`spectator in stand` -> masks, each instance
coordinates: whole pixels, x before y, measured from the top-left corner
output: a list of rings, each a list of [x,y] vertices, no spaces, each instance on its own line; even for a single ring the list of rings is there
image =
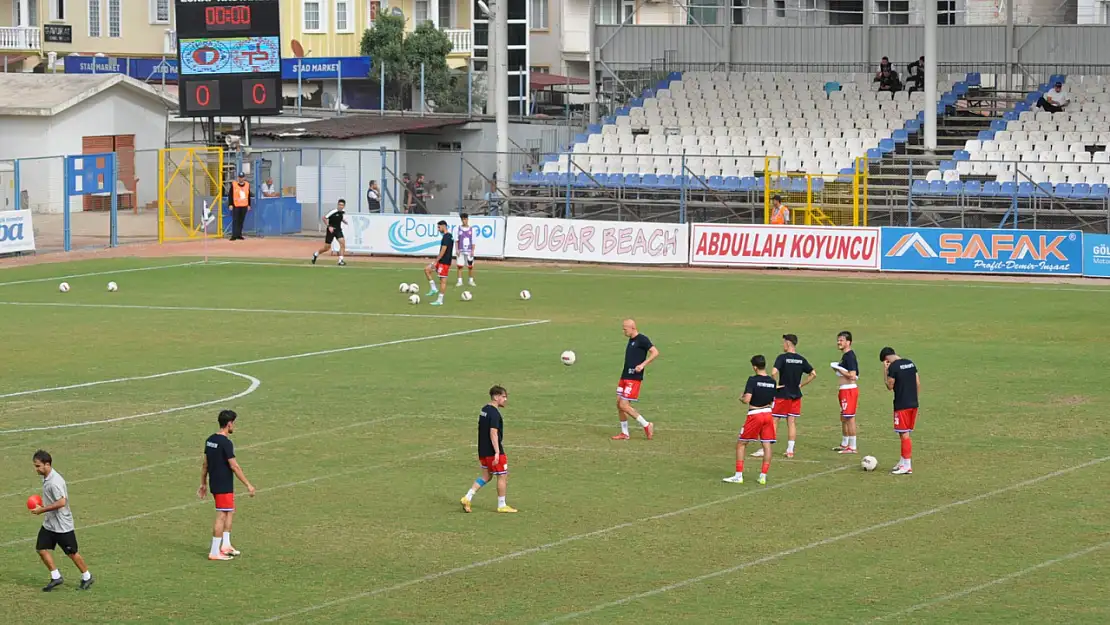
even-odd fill
[[[880,71],[879,82],[879,92],[885,92],[896,93],[902,89],[902,84],[899,79],[896,71],[890,69]]]
[[[418,172],[413,187],[414,204],[413,205],[414,212],[421,214],[428,214],[427,201],[433,197],[428,192],[426,186],[426,180],[424,174]]]
[[[496,174],[493,174],[489,184],[489,191],[483,195],[486,203],[487,213],[492,216],[500,215],[500,211],[504,198],[497,186]]]
[[[270,198],[279,197],[279,194],[276,189],[273,182],[272,177],[268,177],[264,183],[261,188],[261,192],[263,197]]]
[[[908,74],[908,79],[907,83],[909,86],[908,92],[911,93],[924,90],[925,74],[925,56],[920,56],[917,62],[911,63],[907,66]]]
[[[879,70],[873,78],[873,82],[880,82],[881,77],[884,70],[888,70],[892,69],[888,56],[883,56],[881,59]]]
[[[404,213],[413,213],[413,183],[409,173],[405,172],[402,177],[402,182],[404,189],[402,208]]]
[[[1053,114],[1063,112],[1070,100],[1068,94],[1063,88],[1063,82],[1056,82],[1053,87],[1044,93],[1037,101],[1037,106],[1041,108],[1045,111]]]
[[[371,180],[368,185],[366,196],[368,211],[372,213],[381,213],[380,191],[376,180]]]

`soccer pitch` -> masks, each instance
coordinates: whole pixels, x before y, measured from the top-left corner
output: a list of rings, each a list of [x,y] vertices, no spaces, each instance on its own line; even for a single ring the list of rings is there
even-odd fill
[[[1110,623],[1107,483],[1110,472],[1105,314],[1110,286],[844,278],[827,276],[478,265],[473,302],[460,302],[452,277],[445,307],[411,306],[396,287],[402,281],[428,286],[416,262],[311,267],[307,263],[120,259],[32,266],[0,271],[0,324],[5,330],[0,379],[0,623],[30,623],[61,614],[86,622],[491,623],[858,623],[876,621],[938,623]],[[795,459],[786,461],[783,427],[766,487],[754,483],[759,464],[747,462],[748,484],[726,484],[744,411],[738,400],[752,354],[778,355],[783,332],[794,332],[820,376],[806,391]],[[67,482],[82,552],[98,582],[78,593],[76,568],[57,552],[66,584],[49,595],[39,591],[49,577],[32,548],[40,520],[24,510],[25,497],[41,489],[30,456],[44,447]],[[231,562],[206,561],[214,509],[196,498],[203,444],[223,407],[238,410],[235,452],[259,494],[251,500],[239,484],[233,542],[244,554]],[[480,491],[468,516],[457,503],[478,473],[475,421],[493,383],[509,388],[504,445],[511,464],[508,499],[520,514],[498,515],[492,485]],[[655,439],[608,440],[618,430],[614,391],[624,354],[624,317],[634,317],[662,352],[646,376],[639,409],[656,424]],[[914,443],[914,476],[890,476],[899,451],[877,354],[885,344],[918,363],[924,387]],[[861,366],[858,457],[830,452],[840,439],[835,380],[826,363],[837,359],[835,334],[852,330]],[[863,454],[880,459],[874,474],[859,469]],[[578,353],[573,368],[559,364],[564,349]]]

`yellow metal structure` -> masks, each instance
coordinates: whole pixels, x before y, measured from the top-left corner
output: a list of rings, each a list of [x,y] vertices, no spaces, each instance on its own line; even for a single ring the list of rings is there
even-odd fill
[[[772,212],[771,201],[775,195],[781,196],[783,202],[790,210],[790,223],[796,225],[841,226],[867,226],[868,163],[866,158],[856,158],[851,174],[816,174],[782,171],[780,156],[769,156],[764,158],[764,224],[769,224]],[[804,191],[795,189],[791,181],[805,179]]]
[[[159,242],[193,240],[206,237],[223,238],[221,211],[225,200],[223,175],[224,163],[224,150],[218,147],[162,148],[159,155],[159,209],[158,228]],[[203,206],[208,206],[216,219],[215,228],[206,230],[202,222]]]

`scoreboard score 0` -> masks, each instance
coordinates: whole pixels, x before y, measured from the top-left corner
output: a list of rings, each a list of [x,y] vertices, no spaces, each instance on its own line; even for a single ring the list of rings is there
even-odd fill
[[[250,116],[278,115],[282,111],[281,80],[280,9],[278,0],[176,0],[177,47],[179,74],[179,112],[182,117]]]

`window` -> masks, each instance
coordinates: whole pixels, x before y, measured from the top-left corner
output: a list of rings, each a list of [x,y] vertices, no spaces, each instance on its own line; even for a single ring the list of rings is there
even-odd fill
[[[618,24],[619,0],[600,0],[598,10],[598,24],[613,25]]]
[[[39,27],[39,12],[37,0],[28,0],[27,5],[27,11],[28,15],[21,15],[20,10],[20,2],[17,1],[13,3],[14,15],[15,21],[13,23],[20,26]]]
[[[530,72],[535,73],[550,74],[550,66],[530,66]]]
[[[414,5],[414,26],[417,26],[426,22],[430,21],[429,6],[429,0],[415,0]]]
[[[354,31],[351,17],[350,0],[336,0],[335,15],[335,31],[338,33],[349,33]]]
[[[455,12],[455,4],[453,0],[440,0],[438,7],[439,28],[444,29],[452,29],[457,28]]]
[[[937,7],[938,11],[937,20],[938,25],[956,25],[956,4],[955,0],[937,0]]]
[[[112,38],[117,38],[121,37],[122,19],[121,6],[122,0],[108,0],[108,36]]]
[[[324,32],[324,25],[322,0],[302,0],[302,28],[303,32]]]
[[[549,5],[548,0],[529,0],[531,4],[530,29],[535,30],[545,30],[549,29]]]
[[[88,27],[89,37],[101,37],[101,4],[100,0],[88,0]]]
[[[785,0],[775,0],[776,16],[779,18],[785,18],[786,16]]]
[[[49,0],[50,4],[50,12],[49,19],[53,21],[65,21],[65,0]]]
[[[150,24],[170,24],[171,0],[150,0]]]
[[[722,0],[690,0],[688,7],[688,24],[714,25],[718,23],[718,15]]]
[[[633,23],[636,10],[636,4],[635,0],[622,0],[622,23],[629,24]]]
[[[863,4],[861,0],[830,0],[828,5],[830,25],[859,25],[863,24]]]
[[[909,25],[909,4],[908,0],[877,0],[875,6],[875,12],[877,16],[877,23],[887,25]]]
[[[366,28],[372,28],[381,8],[381,4],[380,0],[367,0],[367,21]]]
[[[731,23],[735,25],[743,25],[745,22],[745,12],[747,8],[749,8],[748,0],[732,0],[731,15]]]

